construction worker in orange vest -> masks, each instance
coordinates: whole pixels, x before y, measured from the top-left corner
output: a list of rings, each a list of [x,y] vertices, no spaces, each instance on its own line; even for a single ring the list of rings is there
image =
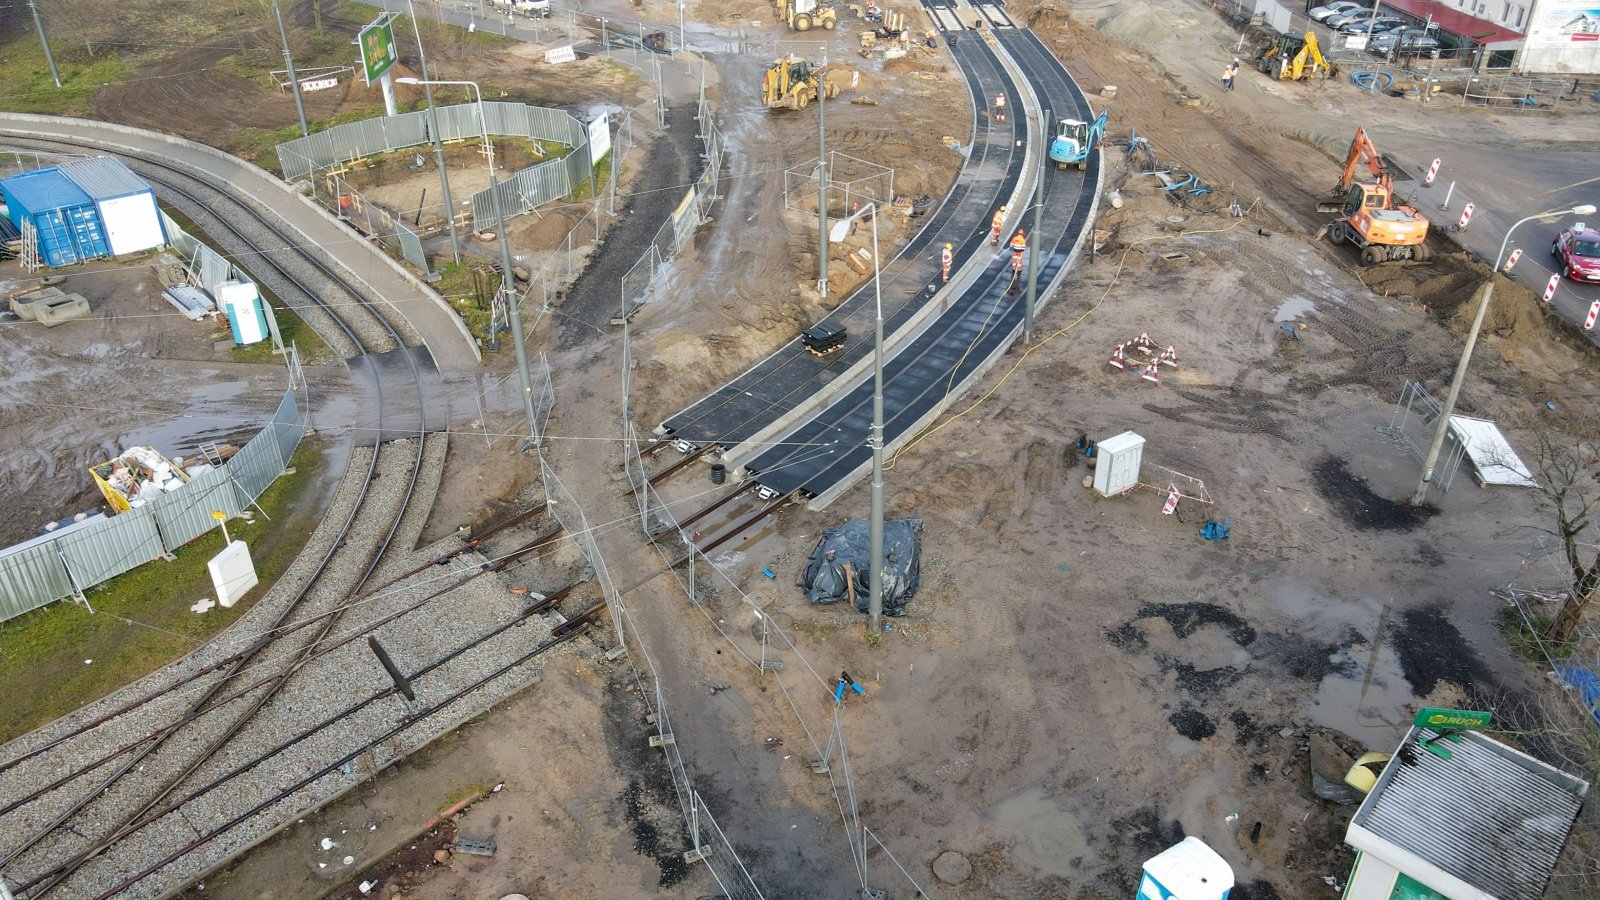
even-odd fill
[[[997,95],[995,102],[995,113],[994,117],[997,122],[1005,122],[1005,95],[1002,93]]]
[[[992,219],[991,242],[991,246],[997,246],[1003,226],[1005,217],[1007,210],[1007,206],[1001,206],[994,214]]]
[[[1013,254],[1011,264],[1013,278],[1008,293],[1016,291],[1019,284],[1023,266],[1023,260],[1027,245],[1024,230],[1019,227],[1009,242]]]
[[[941,267],[942,283],[948,283],[953,259],[953,245],[950,243],[946,243],[941,252]]]

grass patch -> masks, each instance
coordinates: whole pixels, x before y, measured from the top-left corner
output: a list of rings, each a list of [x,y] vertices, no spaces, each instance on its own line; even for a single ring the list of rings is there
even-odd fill
[[[487,278],[480,272],[475,285],[473,271],[481,267],[466,263],[442,263],[438,268],[439,279],[431,285],[464,320],[474,338],[486,342],[492,317],[490,305],[496,286],[493,273],[489,272]]]
[[[284,346],[295,344],[298,348],[303,362],[313,362],[333,358],[332,350],[315,331],[275,294],[258,281],[257,286],[263,298],[272,305]],[[232,361],[251,363],[276,363],[278,359],[272,352],[271,340],[233,349],[229,357]],[[235,265],[243,269],[236,258],[224,252],[206,240],[207,236],[193,221],[179,211],[163,203],[161,207],[185,232],[202,240]]]
[[[594,167],[592,179],[584,182],[566,199],[576,201],[590,200],[609,185],[610,174],[613,154],[609,153]]]
[[[86,116],[90,111],[92,98],[104,85],[123,80],[127,74],[127,67],[122,58],[113,51],[104,51],[97,57],[80,60],[69,54],[58,53],[57,62],[63,85],[58,89],[52,80],[42,49],[34,31],[30,28],[12,40],[0,45],[0,59],[4,64],[6,75],[0,82],[0,108],[13,112],[75,116]]]
[[[1521,658],[1541,667],[1548,664],[1546,653],[1558,660],[1570,654],[1572,648],[1545,644],[1542,637],[1553,621],[1550,616],[1534,615],[1529,622],[1514,608],[1508,608],[1503,611],[1505,629],[1509,646]]]
[[[823,642],[829,637],[843,630],[844,626],[840,623],[817,619],[795,619],[789,629],[817,643]]]
[[[266,593],[296,557],[321,515],[317,481],[327,464],[319,441],[306,439],[292,461],[295,472],[281,476],[259,499],[271,519],[248,527],[239,520],[229,523],[230,534],[249,543],[261,583],[231,610],[215,607],[199,616],[187,608],[200,598],[214,595],[205,563],[224,547],[221,533],[214,529],[176,552],[176,561],[153,561],[89,590],[87,597],[96,613],[68,601],[58,602],[0,624],[0,681],[14,701],[0,706],[0,742],[7,741],[56,719],[188,653],[233,622]]]

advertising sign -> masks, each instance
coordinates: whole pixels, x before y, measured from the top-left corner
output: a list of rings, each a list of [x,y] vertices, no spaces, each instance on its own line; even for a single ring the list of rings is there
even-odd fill
[[[1600,0],[1551,0],[1538,6],[1536,18],[1530,22],[1527,39],[1527,46],[1551,47],[1600,42]]]
[[[358,39],[364,76],[369,85],[378,81],[398,60],[394,41],[392,21],[387,14],[361,30]]]
[[[587,127],[591,163],[596,164],[611,150],[611,137],[609,127],[609,115],[601,114],[589,123]]]

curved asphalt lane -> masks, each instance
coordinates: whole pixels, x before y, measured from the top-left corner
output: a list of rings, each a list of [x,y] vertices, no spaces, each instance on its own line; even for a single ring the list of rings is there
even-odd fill
[[[996,351],[1008,344],[1021,324],[1026,287],[1007,293],[1011,280],[1009,251],[1001,250],[967,290],[950,313],[885,363],[885,444],[892,444]],[[871,424],[872,384],[869,380],[836,400],[829,408],[745,465],[762,486],[786,495],[798,490],[812,497],[848,478],[871,460],[867,441]],[[1029,252],[1040,253],[1038,283],[1048,287],[1061,272],[1086,229],[1099,175],[1100,154],[1093,154],[1086,172],[1046,167],[1045,194],[1040,232],[1031,235]],[[995,29],[994,36],[1024,72],[1035,93],[1059,117],[1089,118],[1088,102],[1068,72],[1030,30]]]
[[[696,444],[735,445],[749,438],[821,390],[871,352],[874,307],[870,280],[821,321],[844,325],[851,337],[844,349],[819,359],[805,350],[798,336],[721,388],[664,422],[663,429],[669,436]],[[918,234],[879,274],[886,305],[900,304],[886,312],[885,333],[891,335],[931,299],[926,287],[938,278],[937,247],[953,242],[958,261],[985,252],[992,211],[1013,191],[1021,176],[1025,153],[1017,142],[1025,137],[1025,125],[1014,117],[1006,123],[989,123],[979,131],[955,185]],[[987,109],[988,98],[1004,90],[1012,109],[1022,109],[1022,100],[993,51],[980,39],[970,39],[950,48],[966,78],[976,109]]]

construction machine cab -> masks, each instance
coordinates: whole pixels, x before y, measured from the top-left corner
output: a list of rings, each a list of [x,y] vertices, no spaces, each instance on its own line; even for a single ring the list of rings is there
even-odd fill
[[[1349,186],[1344,206],[1342,211],[1344,216],[1351,218],[1358,216],[1365,210],[1385,209],[1389,206],[1390,198],[1389,191],[1380,185],[1356,182]]]

